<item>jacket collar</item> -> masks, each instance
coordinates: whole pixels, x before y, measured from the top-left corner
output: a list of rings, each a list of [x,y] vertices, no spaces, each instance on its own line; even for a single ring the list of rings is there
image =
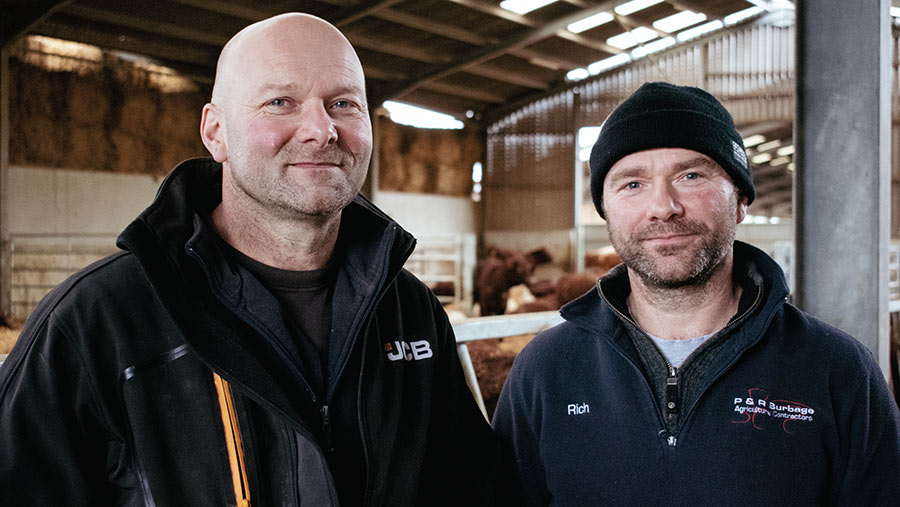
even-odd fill
[[[734,278],[744,289],[739,313],[752,308],[755,315],[768,317],[747,319],[736,334],[751,343],[761,336],[767,326],[771,316],[786,301],[788,290],[783,271],[777,263],[761,250],[744,242],[734,241]],[[599,328],[604,336],[625,348],[630,348],[630,340],[621,326],[623,320],[630,320],[625,301],[631,289],[626,267],[621,263],[597,282],[595,289],[561,308],[562,318],[595,334]],[[760,301],[755,301],[755,294],[759,294]]]
[[[277,386],[291,380],[289,371],[275,371],[252,358],[269,352],[258,347],[258,321],[267,319],[270,332],[285,332],[270,318],[245,311],[251,307],[258,309],[260,305],[244,298],[272,296],[265,291],[254,290],[255,279],[244,277],[223,252],[217,237],[205,220],[221,199],[221,165],[207,158],[188,160],[178,165],[162,183],[155,199],[119,236],[117,244],[137,257],[161,301],[181,331],[183,338],[207,365],[231,383],[244,387],[299,421],[291,403]],[[378,296],[397,275],[414,247],[415,239],[364,197],[359,195],[344,210],[335,255],[340,255],[342,264],[335,292],[349,301],[335,301],[335,307],[355,309],[357,313],[335,322],[346,337],[357,335]],[[354,339],[348,339],[333,361],[337,364],[347,358]]]
[[[201,223],[221,201],[222,183],[222,165],[209,158],[188,159],[175,167],[162,183],[153,202],[124,230],[117,240],[117,245],[126,250],[132,250],[136,235],[151,233],[156,244],[177,267],[183,259],[185,243],[200,232]],[[386,259],[390,273],[396,276],[416,244],[415,238],[359,193],[343,212],[338,248],[349,255],[348,260],[357,275],[373,270],[373,264]],[[371,254],[374,247],[385,254],[376,261]]]

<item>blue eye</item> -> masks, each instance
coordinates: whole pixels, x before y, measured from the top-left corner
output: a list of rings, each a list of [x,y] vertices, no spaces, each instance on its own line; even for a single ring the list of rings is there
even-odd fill
[[[640,188],[640,183],[638,182],[630,182],[625,185],[626,190],[627,189],[636,189]]]
[[[351,107],[351,103],[349,101],[345,100],[337,100],[333,105],[333,107],[340,108],[346,108]]]
[[[286,105],[286,100],[282,98],[277,98],[270,101],[269,104],[276,107],[280,107]]]

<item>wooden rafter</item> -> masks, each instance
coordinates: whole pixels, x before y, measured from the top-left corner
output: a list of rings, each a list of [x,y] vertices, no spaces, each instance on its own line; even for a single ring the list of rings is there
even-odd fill
[[[151,20],[146,18],[73,3],[65,8],[64,13],[90,21],[109,24],[140,31],[150,32],[171,38],[203,43],[222,47],[230,37],[222,34],[206,32],[195,27],[189,27],[175,22]]]
[[[401,1],[402,0],[379,0],[371,2],[358,2],[357,4],[347,8],[329,19],[334,24],[339,27],[345,26],[361,19],[367,16],[372,15]]]
[[[263,19],[270,15],[269,12],[254,7],[250,7],[242,4],[235,4],[230,2],[219,0],[168,0],[183,5],[233,17],[253,22]]]
[[[755,208],[766,208],[780,204],[786,201],[790,202],[792,198],[792,190],[789,188],[782,190],[771,192],[764,195],[760,195],[751,206]]]
[[[433,67],[397,85],[388,91],[389,96],[383,98],[401,96],[426,82],[436,80],[473,65],[479,64],[516,49],[520,49],[551,36],[573,22],[583,18],[609,9],[617,3],[614,1],[607,1],[590,8],[556,19],[539,27],[523,31],[508,38],[496,44],[478,48],[447,64]],[[470,0],[450,0],[458,3],[463,1],[471,4]]]
[[[442,36],[451,39],[479,46],[497,43],[496,39],[483,37],[471,31],[448,24],[392,9],[384,9],[371,14],[375,17],[414,29]]]
[[[74,0],[65,0],[61,1],[51,1],[3,4],[0,8],[0,35],[0,47],[5,47],[20,36],[27,33],[59,9],[72,2]]]

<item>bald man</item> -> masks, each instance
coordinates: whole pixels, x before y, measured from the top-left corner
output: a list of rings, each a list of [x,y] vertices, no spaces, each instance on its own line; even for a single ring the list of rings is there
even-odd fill
[[[322,506],[493,505],[507,501],[505,463],[497,441],[466,388],[449,322],[433,294],[402,267],[415,245],[414,238],[359,194],[373,149],[362,67],[347,39],[330,24],[309,15],[285,14],[246,27],[225,46],[219,60],[212,99],[203,109],[200,132],[212,159],[190,159],[176,167],[162,185],[154,202],[118,237],[121,252],[88,267],[53,290],[36,309],[0,373],[0,503],[7,505],[155,505],[159,506],[286,505]]]

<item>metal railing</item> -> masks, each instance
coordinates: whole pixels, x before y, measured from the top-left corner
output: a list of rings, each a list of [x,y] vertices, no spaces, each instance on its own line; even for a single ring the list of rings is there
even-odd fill
[[[478,382],[474,367],[468,348],[467,343],[474,341],[501,338],[522,335],[535,334],[558,324],[563,321],[558,311],[547,311],[513,315],[506,315],[472,318],[457,322],[452,324],[457,343],[458,354],[465,374],[466,381],[486,419],[488,418],[484,400]]]
[[[433,288],[441,284],[448,284],[452,287],[453,295],[438,294],[438,299],[443,303],[452,303],[468,315],[473,303],[473,276],[476,259],[476,240],[474,234],[438,234],[418,236],[416,249],[407,261],[404,267],[415,275],[424,283]]]
[[[115,244],[116,234],[13,234],[6,245],[8,250],[2,254],[8,259],[10,274],[9,293],[9,302],[10,308],[6,309],[6,316],[12,321],[23,321],[33,310],[36,305],[49,291],[68,277],[89,264],[117,251]]]

